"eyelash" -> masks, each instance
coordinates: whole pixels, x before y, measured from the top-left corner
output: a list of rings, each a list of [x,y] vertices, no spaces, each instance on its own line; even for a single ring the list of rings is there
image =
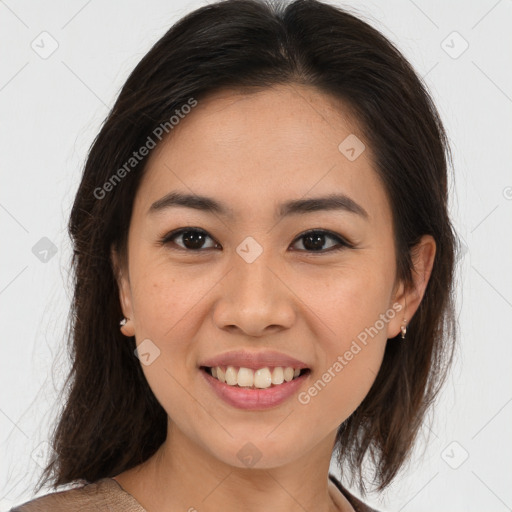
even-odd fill
[[[292,245],[294,245],[296,241],[308,235],[315,234],[320,234],[337,241],[339,245],[325,250],[316,251],[304,249],[294,249],[295,251],[308,253],[312,255],[328,253],[354,247],[350,242],[343,237],[330,231],[321,229],[311,229],[299,235],[294,241]],[[175,238],[185,233],[189,233],[191,232],[205,235],[215,241],[207,232],[200,228],[184,227],[171,231],[159,240],[159,245],[163,246],[169,244]],[[174,250],[178,250],[197,253],[215,249],[213,246],[206,249],[190,249],[178,246],[178,248],[173,248]]]

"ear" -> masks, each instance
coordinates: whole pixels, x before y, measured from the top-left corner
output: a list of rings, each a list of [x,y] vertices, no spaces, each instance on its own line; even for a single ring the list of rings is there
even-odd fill
[[[119,255],[112,245],[110,254],[113,271],[118,286],[120,302],[121,307],[124,317],[128,319],[127,323],[121,327],[121,330],[126,337],[135,336],[134,321],[135,321],[133,312],[131,290],[128,274],[128,270],[125,262],[122,262]]]
[[[413,267],[412,275],[413,283],[412,288],[405,289],[404,284],[400,283],[398,289],[394,295],[391,307],[395,306],[393,309],[398,312],[394,319],[388,323],[388,338],[392,338],[398,335],[405,319],[407,325],[417,310],[422,300],[429,280],[431,275],[436,253],[436,244],[434,238],[430,235],[424,235],[418,243],[413,248],[411,252]],[[398,303],[402,307],[398,311]]]

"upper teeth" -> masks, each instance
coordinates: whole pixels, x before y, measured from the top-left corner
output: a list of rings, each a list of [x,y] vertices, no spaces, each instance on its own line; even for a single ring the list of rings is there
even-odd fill
[[[251,368],[228,366],[225,369],[218,366],[211,368],[212,376],[222,382],[232,386],[249,387],[254,387],[263,389],[275,385],[281,384],[285,381],[288,382],[300,375],[300,369],[295,369],[292,367],[274,367],[272,370],[266,367],[253,371]]]

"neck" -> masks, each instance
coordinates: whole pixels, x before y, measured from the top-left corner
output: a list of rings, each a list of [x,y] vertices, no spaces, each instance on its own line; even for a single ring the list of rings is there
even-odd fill
[[[116,480],[150,512],[159,510],[174,511],[209,511],[239,512],[240,508],[248,512],[303,512],[308,509],[320,512],[336,512],[353,510],[344,497],[328,479],[329,466],[335,433],[323,440],[308,453],[288,464],[267,469],[241,468],[226,464],[184,435],[173,423],[169,422],[167,439],[154,455],[142,465],[120,475]]]

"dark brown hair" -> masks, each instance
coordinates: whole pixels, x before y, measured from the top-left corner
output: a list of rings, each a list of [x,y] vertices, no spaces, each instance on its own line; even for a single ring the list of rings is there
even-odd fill
[[[298,0],[291,3],[248,0],[229,0],[204,6],[181,19],[153,47],[131,73],[91,147],[69,220],[69,230],[73,243],[74,294],[69,324],[72,368],[66,383],[66,401],[53,434],[53,455],[41,478],[42,485],[51,480],[54,487],[75,480],[92,481],[117,474],[147,460],[166,439],[167,416],[149,387],[134,352],[135,338],[125,339],[117,324],[122,317],[117,285],[110,257],[111,247],[126,257],[126,242],[134,199],[147,160],[146,156],[102,197],[97,193],[163,123],[192,98],[199,102],[209,94],[222,89],[255,90],[279,84],[303,84],[339,98],[353,110],[374,156],[376,170],[384,184],[392,208],[396,253],[397,278],[411,286],[412,252],[423,234],[433,235],[437,245],[434,266],[423,300],[408,326],[406,342],[388,341],[382,366],[371,389],[356,411],[339,428],[334,448],[345,475],[351,475],[364,491],[365,481],[360,469],[368,456],[375,470],[371,483],[383,490],[397,474],[410,452],[426,412],[440,389],[453,355],[455,332],[453,294],[454,264],[457,241],[449,217],[447,171],[450,157],[444,129],[426,88],[399,51],[375,29],[344,10],[313,0]]]

